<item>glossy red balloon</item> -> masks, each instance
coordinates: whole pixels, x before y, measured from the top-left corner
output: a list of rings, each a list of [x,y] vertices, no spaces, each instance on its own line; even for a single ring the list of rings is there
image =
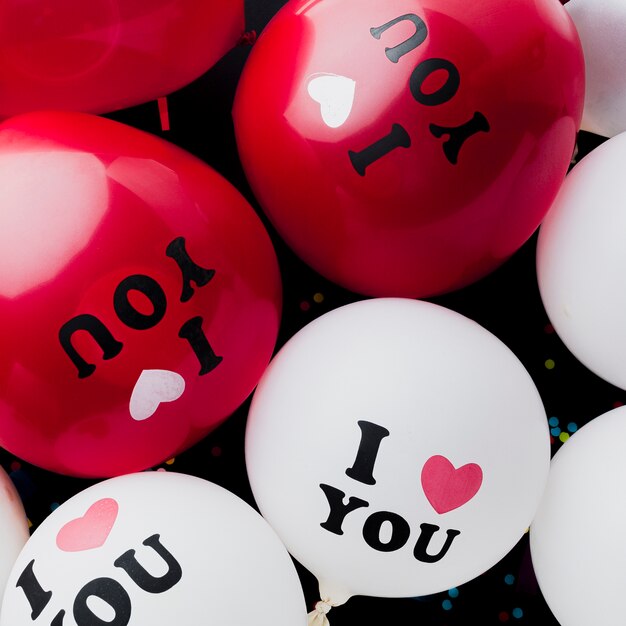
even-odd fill
[[[60,473],[82,476],[109,476],[143,469],[165,460],[193,444],[230,415],[252,391],[269,361],[278,333],[281,304],[280,274],[272,244],[259,218],[238,191],[207,165],[167,142],[121,124],[85,113],[28,113],[0,124],[0,421],[0,445],[29,462]]]
[[[57,109],[96,112],[106,112],[134,105],[164,96],[196,79],[205,72],[225,53],[236,45],[244,30],[243,0],[2,0],[0,7],[0,117],[41,109]]]
[[[264,31],[252,51],[240,82],[233,112],[241,158],[253,190],[278,231],[301,258],[326,277],[356,292],[377,296],[424,297],[460,288],[491,272],[520,247],[540,224],[567,172],[582,114],[584,83],[583,55],[575,28],[558,0],[392,0],[295,0],[287,3]]]

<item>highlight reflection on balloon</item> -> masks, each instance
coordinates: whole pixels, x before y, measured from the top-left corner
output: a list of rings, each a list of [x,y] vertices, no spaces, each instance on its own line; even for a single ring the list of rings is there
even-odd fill
[[[251,207],[231,185],[205,164],[171,144],[115,122],[81,113],[30,113],[0,124],[0,179],[4,192],[0,201],[0,420],[0,444],[17,456],[53,471],[84,476],[108,476],[149,467],[190,446],[229,416],[254,388],[274,349],[280,317],[281,285],[276,258],[268,235]]]
[[[391,3],[368,0],[294,0],[278,11],[255,45],[242,74],[234,105],[235,128],[243,166],[260,204],[288,244],[305,261],[324,276],[356,292],[376,296],[423,297],[456,289],[481,278],[513,254],[533,234],[549,207],[568,169],[582,112],[585,68],[576,28],[558,0],[467,3],[463,0],[401,0]]]
[[[3,95],[0,104],[0,118],[34,110],[59,109],[101,113],[128,107],[166,95],[198,78],[236,44],[244,30],[243,0],[212,0],[206,3],[190,0],[91,0],[82,3],[77,0],[8,0],[0,8],[0,91]]]

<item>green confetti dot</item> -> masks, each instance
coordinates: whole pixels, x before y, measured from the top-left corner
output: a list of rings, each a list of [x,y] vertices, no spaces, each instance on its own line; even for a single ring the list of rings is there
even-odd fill
[[[547,359],[544,364],[546,368],[546,369],[551,370],[555,368],[555,364],[554,360],[550,359]]]
[[[561,432],[559,436],[560,441],[562,442],[566,442],[570,437],[570,435],[569,434],[565,432]]]

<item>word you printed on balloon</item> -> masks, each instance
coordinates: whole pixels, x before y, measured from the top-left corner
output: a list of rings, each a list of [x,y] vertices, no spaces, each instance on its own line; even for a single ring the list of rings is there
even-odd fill
[[[98,577],[86,583],[77,593],[72,606],[72,613],[76,626],[127,626],[130,622],[132,611],[131,596],[122,583],[112,577]],[[56,548],[66,553],[98,549],[104,545],[114,525],[118,510],[117,500],[106,498],[97,501],[88,509],[84,516],[70,521],[59,530],[56,539]],[[163,544],[159,534],[154,534],[143,540],[142,545],[156,553],[164,561],[167,571],[163,574],[155,577],[137,560],[135,549],[129,549],[114,560],[113,565],[127,574],[126,583],[134,583],[133,587],[150,594],[161,594],[167,592],[181,580],[183,572],[180,564]],[[17,581],[16,588],[22,588],[31,610],[31,621],[37,620],[52,600],[53,592],[44,588],[35,574],[36,558],[25,567]],[[50,623],[50,626],[65,626],[66,609],[60,609]],[[98,612],[108,613],[102,617]],[[96,598],[101,602],[91,602]]]
[[[465,504],[474,497],[480,488],[483,476],[480,466],[472,463],[456,468],[443,456],[437,455],[429,458],[423,466],[421,474],[421,483],[426,497],[436,513],[442,515]],[[370,547],[381,552],[393,552],[404,547],[410,538],[411,530],[409,523],[399,514],[388,511],[379,511],[368,515],[363,527],[363,538]],[[348,477],[363,484],[372,486],[376,484],[373,473],[382,440],[391,434],[389,430],[377,424],[366,421],[358,421],[361,432],[361,439],[354,463],[345,472]],[[327,519],[320,524],[323,529],[338,535],[343,535],[342,526],[346,516],[357,510],[369,507],[369,502],[353,495],[345,501],[346,493],[335,487],[321,483],[320,487],[326,496],[330,510]],[[442,528],[436,524],[421,523],[420,532],[413,550],[414,558],[425,563],[439,562],[448,552],[455,538],[461,534],[460,530],[448,529],[442,547],[434,554],[428,551],[433,536]],[[383,540],[383,528],[386,524],[390,530]]]
[[[416,102],[428,107],[432,107],[444,104],[453,99],[460,86],[460,74],[457,68],[451,61],[441,58],[429,58],[419,63],[412,72],[409,81],[409,89]],[[443,151],[446,158],[453,165],[457,164],[461,148],[468,139],[479,132],[490,132],[490,126],[485,116],[479,112],[475,112],[469,120],[456,127],[446,127],[431,123],[429,129],[434,138],[448,137],[443,143]],[[349,157],[354,168],[360,176],[365,176],[368,167],[392,151],[397,148],[409,148],[412,140],[404,127],[395,122],[389,134],[359,152],[349,151]],[[370,28],[370,34],[379,41],[389,29],[402,22],[409,21],[415,26],[415,32],[411,37],[396,46],[385,48],[385,55],[390,62],[396,64],[407,54],[422,44],[428,36],[428,30],[425,22],[415,14],[404,14],[378,27]],[[422,89],[428,78],[439,72],[446,72],[446,81],[434,91],[428,92]]]
[[[158,282],[149,276],[141,274],[134,274],[121,281],[116,288],[113,295],[113,305],[116,315],[122,323],[133,330],[144,331],[155,327],[165,316],[167,305],[165,292]],[[72,340],[75,334],[80,331],[86,331],[101,349],[103,360],[109,360],[119,355],[123,348],[123,343],[116,339],[102,321],[92,314],[81,314],[66,322],[59,331],[59,339],[61,346],[77,369],[79,378],[83,379],[92,375],[96,369],[96,365],[85,360],[73,345]],[[184,303],[190,300],[195,293],[192,282],[198,287],[205,287],[215,275],[215,270],[203,268],[193,261],[186,250],[184,237],[178,237],[168,244],[165,255],[172,259],[178,266],[181,272],[182,284],[180,302]],[[203,320],[202,316],[196,316],[185,322],[180,328],[178,336],[189,343],[200,364],[199,376],[207,374],[217,367],[224,358],[215,354],[202,328]],[[141,293],[150,301],[153,311],[147,314],[140,311],[130,302],[129,295],[132,291]]]

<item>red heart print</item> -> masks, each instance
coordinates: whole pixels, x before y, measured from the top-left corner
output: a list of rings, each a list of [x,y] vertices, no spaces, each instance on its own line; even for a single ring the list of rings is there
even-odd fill
[[[115,522],[118,512],[118,504],[115,499],[105,498],[98,501],[91,505],[84,515],[65,524],[58,532],[56,542],[59,549],[66,552],[72,552],[88,550],[100,547],[105,543]]]
[[[429,502],[437,513],[442,514],[458,508],[471,500],[478,491],[482,483],[483,477],[482,469],[476,463],[469,463],[456,469],[446,457],[437,454],[428,459],[422,468],[421,477],[422,488]]]

